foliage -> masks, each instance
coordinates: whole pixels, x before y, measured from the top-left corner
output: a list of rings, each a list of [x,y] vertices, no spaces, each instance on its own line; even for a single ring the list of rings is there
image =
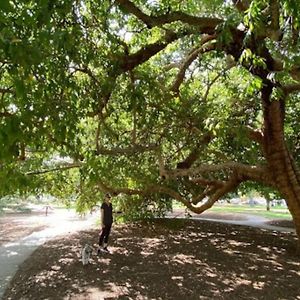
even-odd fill
[[[131,219],[142,216],[157,215],[170,208],[170,195],[156,193],[153,187],[159,185],[179,191],[188,200],[203,189],[183,179],[164,180],[159,174],[159,156],[163,156],[166,169],[176,169],[196,148],[199,152],[193,166],[237,161],[249,165],[265,162],[259,146],[247,137],[248,128],[259,131],[263,124],[260,96],[263,83],[256,70],[266,70],[268,63],[261,50],[253,46],[253,37],[261,35],[263,30],[270,22],[270,1],[253,0],[245,11],[240,11],[229,1],[171,1],[132,1],[142,14],[150,16],[153,22],[159,21],[160,16],[174,13],[179,19],[155,25],[143,16],[137,16],[119,1],[96,1],[1,0],[0,8],[0,196],[7,195],[17,191],[21,193],[48,192],[68,202],[77,201],[79,211],[90,209],[100,201],[106,191],[130,195],[116,200],[121,210],[125,209]],[[267,36],[263,40],[270,54],[282,60],[284,67],[280,72],[269,74],[269,78],[279,84],[273,92],[274,101],[281,97],[280,85],[296,82],[289,75],[299,61],[299,39],[295,38],[295,33],[299,28],[299,7],[295,1],[285,0],[280,3],[280,28],[285,30],[281,40],[273,40]],[[205,34],[183,18],[180,13],[190,17],[218,18],[223,21],[210,30],[219,37],[209,44],[211,51],[201,50],[187,68],[178,90],[172,88],[184,60],[198,48]],[[299,158],[300,145],[299,126],[296,120],[300,107],[298,94],[292,94],[286,105],[287,116],[285,125],[286,139],[295,156]],[[238,40],[234,30],[240,23],[244,26],[243,48],[236,58],[226,52]],[[229,175],[219,171],[214,179],[223,180]],[[264,190],[261,186],[255,184],[256,189]],[[47,172],[61,167],[61,171]]]

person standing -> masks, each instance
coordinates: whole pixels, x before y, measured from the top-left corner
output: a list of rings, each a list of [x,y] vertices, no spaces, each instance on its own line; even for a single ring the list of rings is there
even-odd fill
[[[106,194],[104,198],[104,201],[101,206],[101,230],[99,238],[99,247],[97,253],[98,254],[100,254],[100,250],[104,252],[109,253],[109,251],[107,247],[113,221],[112,208],[111,198],[110,194]]]

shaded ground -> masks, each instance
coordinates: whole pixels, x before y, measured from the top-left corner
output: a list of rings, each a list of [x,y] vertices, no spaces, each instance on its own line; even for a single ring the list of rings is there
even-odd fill
[[[294,233],[281,233],[243,226],[224,224],[199,220],[169,220],[157,220],[156,223],[115,226],[112,234],[111,255],[93,256],[90,265],[84,267],[80,260],[80,249],[85,243],[94,244],[97,240],[98,234],[97,230],[85,231],[60,239],[53,240],[40,247],[20,268],[2,299],[300,299],[300,257],[294,254],[296,237]]]

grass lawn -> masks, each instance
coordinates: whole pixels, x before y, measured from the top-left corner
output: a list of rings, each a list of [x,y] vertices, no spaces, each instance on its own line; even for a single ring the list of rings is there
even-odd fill
[[[218,212],[239,213],[246,214],[259,215],[268,218],[272,219],[276,218],[287,219],[291,219],[291,215],[288,210],[287,208],[281,207],[271,207],[271,211],[267,211],[265,206],[261,205],[250,206],[248,205],[237,205],[226,204],[222,205],[217,205],[213,206],[210,210],[212,212]]]
[[[207,211],[216,213],[220,212],[225,213],[232,213],[245,214],[258,215],[266,218],[275,219],[285,219],[290,220],[292,219],[291,215],[289,211],[286,207],[280,206],[275,206],[270,208],[270,212],[269,210],[268,212],[265,205],[255,205],[251,206],[248,204],[236,204],[225,203],[221,204],[216,204],[211,208]],[[182,205],[174,202],[173,208],[186,208]]]

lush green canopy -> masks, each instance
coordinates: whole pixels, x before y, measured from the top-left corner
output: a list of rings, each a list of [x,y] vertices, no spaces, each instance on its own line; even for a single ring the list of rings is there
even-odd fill
[[[79,205],[94,204],[103,191],[141,196],[147,204],[156,199],[159,208],[164,207],[170,198],[180,200],[192,209],[204,199],[209,199],[196,211],[201,212],[228,193],[233,192],[244,182],[256,182],[274,189],[275,185],[272,178],[262,175],[262,166],[266,165],[266,156],[261,146],[264,119],[261,91],[267,81],[273,83],[270,101],[279,101],[285,94],[285,139],[293,156],[298,158],[300,149],[299,120],[299,95],[294,92],[299,90],[300,68],[299,41],[300,14],[297,0],[236,0],[232,1],[214,0],[133,0],[98,1],[56,0],[0,0],[0,191],[1,195],[22,191],[45,191],[79,197]]]

